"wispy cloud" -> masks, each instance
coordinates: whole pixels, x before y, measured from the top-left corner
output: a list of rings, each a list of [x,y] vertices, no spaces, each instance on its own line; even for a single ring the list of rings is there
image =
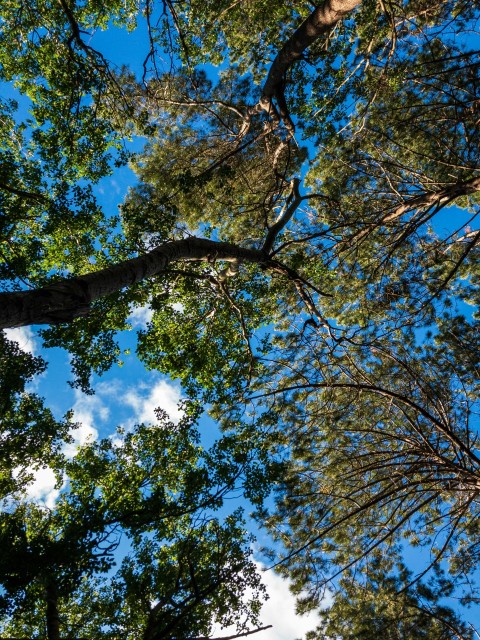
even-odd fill
[[[33,330],[29,327],[18,327],[16,328],[9,328],[4,330],[7,338],[12,341],[16,342],[23,351],[30,353],[34,355],[38,352],[38,347]]]
[[[180,386],[162,379],[155,382],[149,387],[143,384],[135,388],[130,388],[124,396],[124,402],[132,407],[135,421],[148,424],[158,422],[155,413],[155,409],[160,408],[167,412],[173,422],[178,422],[183,414],[177,406],[181,399],[181,391]]]
[[[128,320],[133,328],[140,328],[144,329],[151,320],[153,316],[153,310],[148,306],[143,306],[141,307],[135,307],[128,318]]]
[[[113,178],[109,180],[111,189],[115,194],[119,194],[122,192],[122,188],[120,184]]]
[[[70,431],[70,434],[73,438],[73,442],[66,445],[63,451],[67,457],[74,457],[79,447],[90,441],[95,441],[98,437],[98,431],[97,426],[101,423],[105,422],[109,419],[110,412],[100,395],[86,395],[77,390],[75,392],[75,402],[73,406],[73,418],[74,422],[78,423],[78,427]]]

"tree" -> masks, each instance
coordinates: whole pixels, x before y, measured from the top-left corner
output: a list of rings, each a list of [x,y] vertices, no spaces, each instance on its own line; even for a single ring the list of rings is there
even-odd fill
[[[69,490],[62,493],[53,510],[23,501],[19,486],[11,508],[2,514],[1,531],[3,554],[0,566],[2,633],[9,635],[45,635],[51,640],[69,636],[101,638],[191,638],[208,635],[215,622],[228,626],[235,623],[239,634],[257,624],[260,604],[264,594],[259,575],[250,558],[249,537],[245,532],[240,509],[230,513],[221,521],[215,514],[224,504],[224,498],[232,493],[246,490],[254,502],[260,501],[276,467],[267,461],[261,468],[259,461],[265,456],[253,433],[248,445],[225,436],[208,451],[202,451],[195,423],[196,416],[186,414],[176,425],[160,412],[157,425],[139,425],[133,430],[83,447],[74,458],[57,462],[57,471],[69,477]]]
[[[462,584],[464,575],[476,564],[477,544],[476,537],[478,474],[479,459],[471,421],[477,411],[472,385],[476,384],[467,371],[459,372],[446,353],[433,345],[412,358],[413,344],[405,346],[391,344],[388,352],[377,346],[358,350],[355,358],[351,347],[344,358],[337,356],[337,363],[320,364],[306,376],[299,358],[295,364],[301,377],[298,383],[268,392],[275,421],[291,448],[289,472],[279,492],[277,510],[266,522],[287,549],[281,564],[296,576],[298,590],[312,581],[312,591],[354,566],[358,572],[370,562],[371,554],[380,549],[386,550],[403,540],[414,547],[427,547],[431,550],[412,583],[427,573],[433,565],[447,558],[457,586]],[[315,340],[309,339],[305,345],[309,352],[315,350]],[[317,350],[318,363],[322,356]]]
[[[475,228],[478,203],[478,51],[466,32],[476,34],[477,7],[454,1],[389,3],[327,0],[314,9],[266,0],[249,5],[232,2],[92,3],[25,4],[17,0],[5,8],[1,75],[30,96],[33,119],[15,124],[15,104],[3,102],[1,198],[4,206],[0,327],[42,323],[45,344],[69,349],[77,385],[88,391],[91,372],[102,373],[121,357],[115,334],[126,328],[132,306],[151,306],[154,318],[139,335],[137,353],[147,366],[179,378],[190,395],[204,400],[237,443],[248,442],[253,429],[272,456],[287,459],[275,513],[258,512],[286,548],[280,566],[294,578],[297,589],[312,588],[352,569],[364,573],[372,554],[404,540],[432,548],[426,572],[448,557],[456,589],[469,579],[476,561],[478,463],[476,418],[478,318],[454,308],[465,301],[478,301],[478,232]],[[113,24],[134,29],[143,16],[148,37],[141,79],[126,69],[116,71],[89,42],[88,30]],[[145,136],[148,145],[132,162],[139,179],[122,204],[119,218],[99,210],[92,185],[128,157],[123,145],[127,135]],[[160,559],[166,548],[147,540],[138,541],[136,561],[143,568],[132,597],[140,599],[143,578],[155,582],[153,569],[143,561],[147,549]],[[137,576],[129,564],[115,588],[116,602],[127,604]],[[198,67],[207,62],[225,68],[213,79]],[[171,59],[170,69],[160,69],[160,47]],[[462,218],[442,229],[441,214]],[[203,541],[215,534],[203,525],[196,530]],[[295,139],[300,133],[308,144],[303,149]],[[59,54],[67,61],[57,74]],[[433,334],[420,345],[421,331]],[[155,638],[156,613],[150,620]]]
[[[311,638],[327,639],[331,638],[354,639],[371,638],[377,635],[387,638],[456,638],[460,639],[473,637],[473,630],[459,620],[453,611],[441,604],[440,600],[449,594],[452,585],[440,575],[430,580],[429,584],[418,583],[415,589],[405,589],[405,584],[411,577],[405,567],[400,562],[396,568],[390,558],[387,562],[378,556],[373,558],[366,574],[366,580],[363,584],[350,572],[341,579],[341,590],[332,605],[322,611],[322,621],[316,631],[311,634]],[[394,572],[389,574],[386,565]]]
[[[46,364],[42,359],[23,352],[15,342],[10,342],[2,334],[0,342],[0,398],[2,435],[0,441],[0,498],[3,509],[8,508],[9,502],[16,491],[24,489],[32,477],[32,471],[55,463],[65,442],[69,437],[68,433],[72,426],[71,416],[67,414],[62,421],[56,420],[49,409],[45,407],[42,399],[27,389],[28,383],[38,374],[44,371]]]

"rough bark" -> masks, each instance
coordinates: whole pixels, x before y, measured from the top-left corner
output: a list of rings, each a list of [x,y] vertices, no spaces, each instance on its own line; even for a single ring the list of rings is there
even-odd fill
[[[191,640],[234,640],[238,638],[242,638],[273,628],[273,625],[267,625],[248,631],[231,635],[213,638],[204,636],[192,638]]]
[[[303,199],[299,192],[300,179],[294,178],[291,182],[291,192],[283,210],[275,223],[271,226],[269,230],[263,246],[263,251],[268,254],[272,251],[275,240],[278,235],[289,222]]]
[[[46,618],[47,636],[48,640],[60,640],[60,624],[58,608],[58,597],[56,588],[54,582],[49,582],[46,587]]]
[[[320,37],[327,34],[343,17],[352,11],[360,4],[362,0],[326,0],[322,5],[313,11],[294,33],[278,53],[272,64],[263,88],[262,96],[270,99],[274,97],[278,88],[282,83],[286,72],[293,63],[302,58],[304,52],[309,47]]]
[[[172,263],[180,260],[243,261],[267,265],[269,259],[264,251],[244,248],[230,244],[192,237],[186,239],[169,242],[142,256],[125,261],[111,267],[80,276],[61,280],[40,289],[0,294],[0,328],[16,327],[34,324],[56,324],[71,321],[77,317],[87,314],[92,302],[162,272]]]

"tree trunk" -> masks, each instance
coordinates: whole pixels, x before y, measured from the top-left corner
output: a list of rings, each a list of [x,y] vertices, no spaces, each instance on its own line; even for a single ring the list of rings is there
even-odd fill
[[[58,609],[58,598],[55,584],[50,580],[46,586],[46,616],[47,636],[48,640],[60,640],[60,623]]]
[[[295,132],[295,127],[289,113],[284,94],[284,88],[285,74],[292,64],[301,59],[305,51],[320,37],[329,33],[334,26],[346,15],[351,12],[360,4],[362,0],[326,0],[321,6],[317,8],[310,14],[293,34],[278,53],[271,66],[262,91],[262,96],[258,103],[250,110],[244,132],[248,129],[249,120],[251,116],[262,111],[267,111],[274,122],[278,124],[280,116],[292,137]],[[279,116],[272,102],[275,97],[279,111]]]
[[[294,33],[278,53],[272,64],[263,88],[263,97],[269,99],[275,97],[278,87],[282,85],[285,74],[289,67],[296,61],[302,58],[303,52],[321,36],[326,34],[346,15],[361,4],[361,0],[326,0],[322,5],[313,11]]]
[[[192,237],[185,239],[169,242],[142,256],[125,261],[111,267],[80,276],[64,279],[39,289],[0,294],[0,328],[16,327],[34,324],[56,324],[71,321],[76,318],[87,314],[92,302],[164,271],[170,263],[181,260],[242,261],[264,264],[269,262],[267,254],[260,250],[243,248],[235,245]]]

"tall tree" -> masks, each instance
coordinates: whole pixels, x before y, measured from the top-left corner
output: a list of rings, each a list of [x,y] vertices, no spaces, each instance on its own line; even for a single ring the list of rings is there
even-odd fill
[[[316,631],[310,634],[311,639],[329,640],[333,638],[364,640],[377,636],[395,640],[399,638],[409,639],[430,638],[450,640],[466,640],[473,637],[474,630],[460,620],[453,610],[442,604],[442,599],[449,595],[452,585],[440,575],[430,580],[429,584],[419,583],[415,589],[404,589],[411,575],[400,562],[396,567],[392,561],[396,554],[393,551],[387,561],[383,556],[372,557],[364,583],[354,572],[349,572],[341,581],[341,588],[332,605],[321,611],[322,621]]]
[[[264,591],[249,548],[250,536],[246,533],[240,509],[230,513],[221,520],[216,513],[224,504],[225,497],[244,490],[255,503],[260,501],[275,472],[275,466],[265,458],[261,443],[253,432],[249,443],[224,436],[208,451],[202,451],[194,416],[185,415],[178,424],[173,424],[160,411],[157,425],[139,425],[132,431],[85,446],[70,461],[58,459],[56,471],[69,477],[69,489],[63,491],[53,509],[22,500],[22,488],[18,487],[11,508],[1,516],[2,559],[0,566],[2,633],[10,635],[45,635],[50,640],[66,637],[119,638],[142,638],[148,640],[207,636],[215,622],[225,627],[235,624],[239,633],[258,627],[258,616]]]
[[[42,323],[45,344],[69,349],[77,384],[88,390],[92,371],[102,373],[120,358],[115,334],[126,328],[132,307],[150,306],[154,316],[138,337],[138,354],[147,366],[180,378],[189,393],[212,403],[212,413],[245,445],[253,429],[271,454],[287,460],[274,514],[258,513],[286,549],[280,562],[298,589],[331,580],[352,568],[362,573],[372,555],[404,540],[432,549],[425,570],[449,557],[451,575],[458,587],[471,576],[477,557],[478,452],[476,419],[478,318],[454,306],[478,301],[478,102],[477,7],[454,1],[359,2],[355,0],[326,0],[314,8],[267,0],[247,5],[238,2],[50,3],[13,0],[2,9],[0,76],[30,100],[31,118],[21,118],[14,101],[3,101],[0,121],[2,168],[0,175],[3,292],[0,296],[0,327]],[[176,584],[183,585],[172,609],[140,606],[138,628],[156,638],[176,619],[181,633],[208,633],[207,619],[183,614],[209,586],[223,551],[200,567],[192,539],[202,547],[226,532],[221,524],[202,524],[175,546]],[[168,548],[145,532],[133,539],[135,560],[128,562],[104,601],[124,603],[130,617],[133,606],[161,586],[150,558],[167,563]],[[90,42],[90,34],[111,24],[132,30],[142,22],[147,35],[142,77],[114,68]],[[139,179],[122,205],[119,217],[101,211],[94,197],[94,184],[128,158],[123,142],[131,134],[147,137],[148,145],[133,163]],[[83,537],[68,537],[79,554],[75,570],[90,576],[89,546],[106,521]],[[55,584],[44,574],[27,582],[30,590],[43,585],[40,598],[55,612]],[[26,548],[24,525],[11,517],[19,547],[12,548],[12,558]],[[59,528],[82,505],[63,499]],[[225,534],[238,556],[243,548],[234,522]],[[37,402],[32,410],[53,430],[58,426]],[[211,79],[199,66],[210,62],[224,69]],[[59,464],[55,438],[46,439],[53,465]],[[22,382],[13,384],[13,403],[21,402]],[[17,370],[20,380],[31,375],[24,362]],[[170,68],[161,68],[161,57],[170,57]],[[220,612],[222,595],[210,602]],[[58,636],[55,613],[49,627]],[[417,346],[427,328],[433,335]],[[32,508],[31,522],[44,516]]]

